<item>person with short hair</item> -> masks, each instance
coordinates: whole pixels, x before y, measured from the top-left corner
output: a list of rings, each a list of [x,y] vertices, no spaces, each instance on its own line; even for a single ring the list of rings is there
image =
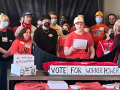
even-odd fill
[[[64,53],[64,46],[65,40],[67,36],[70,32],[70,28],[66,25],[68,24],[63,24],[62,28],[63,36],[64,34],[63,38],[59,37],[58,40],[57,54],[58,57],[66,58],[65,54]]]
[[[43,23],[42,20],[43,22],[43,20],[42,16],[41,18],[37,20],[37,28],[42,27]]]
[[[55,30],[51,28],[50,27],[51,19],[49,15],[44,15],[42,16],[43,20],[43,22],[42,20],[43,24],[42,28],[39,28],[35,31],[33,41],[34,39],[34,41],[37,45],[38,47],[45,51],[49,53],[49,54],[56,55],[56,48],[58,36],[56,30]]]
[[[114,39],[113,41],[114,37],[114,32],[112,27],[109,27],[105,29],[105,33],[103,39],[104,40],[99,41],[96,52],[98,58],[99,57],[103,56],[109,53],[113,50],[113,43]]]
[[[15,32],[15,37],[17,37],[17,36],[22,29],[26,27],[30,28],[31,30],[31,37],[33,40],[34,32],[37,28],[31,24],[32,18],[32,16],[33,14],[27,11],[24,11],[22,15],[23,19],[23,22],[21,26],[19,26]]]
[[[70,33],[66,38],[64,46],[64,53],[67,58],[76,59],[89,59],[94,58],[95,52],[94,48],[94,44],[91,34],[90,34],[86,32],[84,32],[84,19],[81,17],[76,17],[74,20],[74,22],[76,30]],[[76,47],[75,40],[77,43],[79,40],[79,44],[78,42],[77,45]],[[84,42],[86,43],[81,43]],[[78,46],[80,45],[81,47]]]
[[[11,63],[10,62],[13,58],[13,56],[10,56],[10,54],[11,48],[10,48],[12,44],[12,43],[15,39],[15,37],[13,31],[12,31],[7,28],[10,22],[9,23],[9,19],[7,15],[3,14],[1,14],[0,17],[0,90],[7,90],[7,71],[8,65],[9,67]]]
[[[113,27],[115,23],[116,19],[116,18],[115,14],[109,14],[108,17],[108,25],[107,26],[109,27]]]
[[[57,16],[58,16],[56,12],[49,12],[49,14],[51,18],[51,22],[50,26],[51,28],[56,30],[59,37],[63,37],[63,35],[61,25],[60,27],[57,23]]]
[[[98,42],[103,39],[105,27],[106,28],[108,27],[104,24],[103,23],[103,13],[100,11],[99,11],[95,14],[95,18],[96,24],[92,26],[91,27],[91,32],[93,39],[95,43],[95,48],[97,48]]]

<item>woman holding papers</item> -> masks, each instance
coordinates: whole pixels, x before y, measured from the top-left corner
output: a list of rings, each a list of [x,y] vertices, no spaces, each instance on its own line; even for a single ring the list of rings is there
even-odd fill
[[[89,59],[94,58],[95,53],[94,46],[94,42],[92,37],[91,34],[90,34],[86,32],[84,32],[84,21],[82,17],[76,17],[74,20],[75,27],[76,29],[75,31],[70,33],[67,37],[65,41],[64,47],[65,45],[64,53],[67,58],[76,59]]]
[[[99,41],[97,48],[96,54],[97,52],[97,57],[100,57],[107,54],[111,51],[113,50],[113,43],[114,33],[113,28],[108,27],[108,28],[105,29],[105,33],[103,39],[104,40]]]
[[[31,32],[30,28],[25,27],[25,28],[22,29],[18,35],[16,40],[12,43],[11,50],[11,55],[16,54],[16,53],[19,54],[31,54],[32,42],[31,36]]]
[[[68,24],[63,24],[62,29],[63,34],[63,38],[59,37],[58,40],[57,53],[58,58],[59,57],[66,58],[65,54],[64,53],[64,43],[66,38],[69,33],[70,29],[67,25]]]

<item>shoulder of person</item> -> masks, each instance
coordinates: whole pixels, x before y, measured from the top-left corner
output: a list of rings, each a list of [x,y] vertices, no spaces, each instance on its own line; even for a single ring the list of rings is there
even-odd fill
[[[14,32],[12,30],[8,29],[7,28],[7,32],[10,34],[14,34]]]
[[[56,29],[62,30],[62,27],[57,24],[56,25]]]
[[[101,42],[102,43],[106,42],[104,41],[106,40],[100,40],[99,43]]]
[[[51,28],[49,30],[55,33],[57,33],[57,31],[55,29]]]
[[[37,28],[35,26],[31,25],[31,29],[32,29],[36,30]]]
[[[106,28],[108,27],[108,26],[104,24],[101,25]]]

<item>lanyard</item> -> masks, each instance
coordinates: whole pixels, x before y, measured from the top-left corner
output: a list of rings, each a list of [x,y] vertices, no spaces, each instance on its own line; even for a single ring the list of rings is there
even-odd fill
[[[108,52],[109,51],[109,47],[106,40],[105,41],[107,48]]]

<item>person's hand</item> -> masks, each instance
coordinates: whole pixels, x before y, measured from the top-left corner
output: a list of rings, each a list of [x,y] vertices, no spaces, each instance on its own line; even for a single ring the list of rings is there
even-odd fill
[[[8,51],[7,51],[1,56],[4,58],[6,58],[10,56],[10,52]]]
[[[76,50],[76,48],[72,46],[70,48],[71,52],[72,51]]]

